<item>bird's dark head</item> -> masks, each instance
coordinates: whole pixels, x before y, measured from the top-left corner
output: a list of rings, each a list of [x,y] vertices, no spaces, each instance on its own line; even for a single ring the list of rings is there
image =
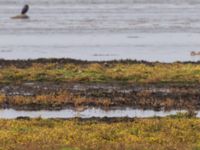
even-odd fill
[[[29,8],[29,5],[27,4],[23,7]]]
[[[29,9],[29,5],[27,3],[25,6],[24,4],[23,10],[22,8],[21,14],[26,14],[27,13]]]

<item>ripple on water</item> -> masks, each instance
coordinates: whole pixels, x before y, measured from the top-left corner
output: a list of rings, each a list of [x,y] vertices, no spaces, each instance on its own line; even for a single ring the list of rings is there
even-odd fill
[[[16,15],[20,12],[25,1],[7,0],[0,0],[0,7],[1,28],[0,33],[0,58],[9,59],[28,59],[57,57],[56,58],[64,57],[87,60],[102,60],[125,59],[132,59],[152,61],[174,62],[175,61],[199,61],[200,56],[190,57],[190,51],[200,51],[200,45],[198,39],[200,39],[200,17],[195,14],[200,14],[200,1],[196,0],[168,0],[167,2],[162,0],[122,0],[96,0],[95,2],[90,0],[36,0],[28,2],[31,6],[29,14],[30,19],[26,20],[13,20],[9,18]]]

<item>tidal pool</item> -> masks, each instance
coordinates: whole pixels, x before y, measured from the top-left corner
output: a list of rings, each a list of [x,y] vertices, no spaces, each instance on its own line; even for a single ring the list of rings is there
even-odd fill
[[[72,118],[77,117],[84,118],[101,117],[99,118],[106,117],[128,117],[132,118],[136,117],[140,117],[145,118],[158,116],[156,117],[164,117],[170,115],[174,115],[178,113],[179,112],[187,112],[184,110],[178,110],[164,111],[144,110],[140,109],[124,108],[117,108],[106,110],[104,110],[100,108],[88,108],[84,110],[79,112],[74,109],[70,108],[66,108],[68,109],[65,109],[57,111],[42,110],[36,111],[28,111],[9,109],[1,109],[0,112],[0,118],[3,119],[14,119],[18,117],[26,117],[35,118],[39,117],[44,118]],[[200,112],[198,112],[197,117],[200,117]]]

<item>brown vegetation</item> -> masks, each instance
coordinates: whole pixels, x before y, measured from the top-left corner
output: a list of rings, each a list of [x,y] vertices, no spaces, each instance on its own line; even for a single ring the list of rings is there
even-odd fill
[[[151,84],[146,85],[118,84],[104,84],[92,83],[88,84],[84,83],[67,83],[57,84],[48,82],[48,83],[42,82],[44,83],[28,83],[13,85],[0,85],[0,107],[3,108],[10,108],[10,107],[18,109],[61,109],[70,106],[76,107],[87,106],[92,106],[108,108],[113,106],[126,107],[140,108],[147,109],[157,109],[155,110],[164,109],[168,110],[173,109],[200,109],[200,100],[199,102],[200,93],[199,92],[200,86],[195,84],[191,85],[167,84],[157,84],[159,85]]]

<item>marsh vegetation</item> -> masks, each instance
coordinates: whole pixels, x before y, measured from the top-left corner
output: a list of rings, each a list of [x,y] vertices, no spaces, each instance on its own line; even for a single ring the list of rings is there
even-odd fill
[[[199,133],[200,135],[200,119],[191,118],[186,114],[178,114],[178,115],[161,118],[140,119],[120,118],[107,118],[99,119],[95,118],[87,120],[88,119],[76,119],[64,120],[54,119],[56,120],[48,119],[39,119],[41,118],[33,119],[23,118],[16,120],[0,120],[0,149],[5,150],[23,150],[27,149],[32,150],[69,150],[88,150],[92,149],[107,150],[143,150],[148,148],[148,150],[172,150],[170,149],[179,150],[196,150],[200,148],[199,142],[200,140]]]
[[[200,94],[199,92],[200,88],[199,84],[200,80],[200,63],[171,63],[173,64],[155,62],[155,63],[131,61],[92,62],[81,61],[66,59],[39,59],[41,60],[11,61],[1,60],[0,81],[0,107],[3,108],[34,109],[61,109],[70,106],[76,107],[85,106],[92,106],[108,108],[114,106],[119,106],[149,109],[199,109],[200,105],[199,100]]]

